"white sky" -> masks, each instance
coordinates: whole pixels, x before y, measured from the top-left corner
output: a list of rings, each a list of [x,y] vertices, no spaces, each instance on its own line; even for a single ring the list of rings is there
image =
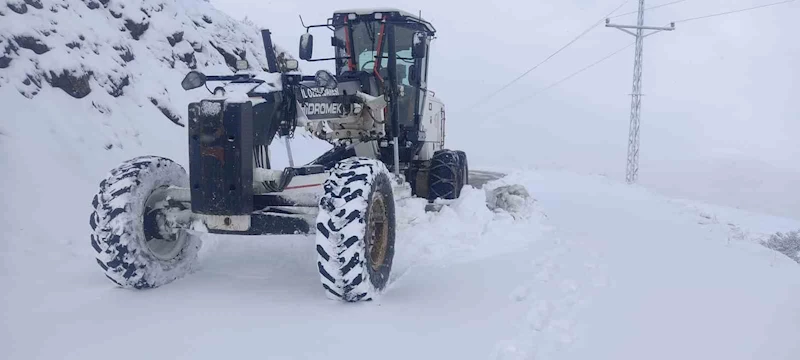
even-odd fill
[[[468,107],[553,53],[624,0],[494,1],[490,2],[397,0],[393,2],[306,0],[302,1],[212,0],[213,5],[240,20],[247,16],[258,25],[271,28],[276,43],[297,55],[298,40],[303,31],[297,15],[302,15],[306,23],[324,23],[333,11],[341,8],[390,6],[421,14],[439,30],[431,52],[430,86],[445,103],[448,111],[448,140],[452,146],[467,149],[473,162],[480,165],[519,164],[533,166],[556,166],[624,178],[633,58],[633,47],[552,89],[500,112],[501,108],[568,75],[633,41],[633,37],[611,28],[599,27],[478,109]],[[795,20],[800,17],[800,1],[792,3],[725,16],[677,24],[677,31],[656,34],[645,39],[641,139],[641,180],[654,182],[661,173],[703,172],[705,161],[733,161],[755,171],[776,167],[798,173],[800,118],[800,45]],[[764,4],[775,0],[691,0],[647,12],[645,23],[660,26],[676,20]],[[327,56],[329,30],[315,30],[315,57]],[[300,63],[307,72],[323,67],[332,69],[332,63]],[[617,23],[635,23],[635,14],[613,19]],[[636,0],[631,0],[617,14],[636,10]],[[659,5],[673,0],[647,1],[646,6]]]

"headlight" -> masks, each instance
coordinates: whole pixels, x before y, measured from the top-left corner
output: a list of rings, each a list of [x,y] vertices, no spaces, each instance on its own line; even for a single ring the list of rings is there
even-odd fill
[[[325,70],[318,70],[315,75],[315,82],[317,86],[329,89],[335,89],[338,85],[336,80],[334,76],[329,72]]]
[[[286,70],[293,71],[297,70],[299,67],[298,61],[294,59],[287,59],[285,63],[285,66]]]

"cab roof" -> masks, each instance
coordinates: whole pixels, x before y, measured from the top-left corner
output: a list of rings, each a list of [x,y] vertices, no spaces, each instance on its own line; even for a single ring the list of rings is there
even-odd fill
[[[345,9],[334,11],[334,20],[338,17],[346,17],[352,14],[359,17],[373,16],[375,14],[384,14],[388,15],[390,19],[409,21],[418,23],[424,25],[428,31],[435,34],[435,29],[432,24],[422,18],[418,15],[413,14],[400,9],[387,7],[383,8],[361,8]]]
[[[334,11],[334,14],[348,14],[353,13],[359,15],[370,15],[376,13],[388,13],[390,12],[397,13],[403,16],[415,18],[421,20],[419,16],[412,14],[400,9],[394,8],[387,7],[383,8],[362,8],[346,9]]]

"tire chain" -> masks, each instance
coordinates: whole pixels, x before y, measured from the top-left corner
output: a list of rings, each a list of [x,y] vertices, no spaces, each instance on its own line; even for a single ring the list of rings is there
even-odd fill
[[[432,159],[429,174],[433,181],[429,183],[429,198],[432,199],[440,198],[445,199],[454,199],[458,197],[457,184],[457,180],[459,177],[457,168],[452,168],[460,163],[458,155],[454,152],[447,150],[438,150]],[[436,170],[446,169],[452,176],[450,178],[446,178]],[[441,190],[440,187],[445,187],[447,190]],[[448,159],[453,162],[447,162]]]

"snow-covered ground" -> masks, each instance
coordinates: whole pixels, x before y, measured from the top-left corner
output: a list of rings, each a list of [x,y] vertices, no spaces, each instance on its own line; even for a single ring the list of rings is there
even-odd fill
[[[423,202],[412,199],[401,205],[396,265],[388,291],[377,302],[345,305],[325,298],[314,265],[313,238],[302,236],[266,237],[209,236],[205,241],[199,270],[187,277],[159,289],[144,291],[118,290],[102,276],[80,231],[61,233],[67,244],[54,239],[30,238],[24,233],[6,238],[2,278],[4,359],[64,359],[127,358],[214,359],[222,357],[258,356],[278,359],[301,358],[350,358],[354,352],[381,353],[383,358],[610,359],[794,359],[800,349],[795,340],[800,334],[800,265],[755,243],[754,238],[737,234],[798,228],[794,221],[673,200],[608,180],[558,172],[520,172],[484,185],[488,189],[507,183],[523,184],[536,198],[535,207],[517,220],[503,212],[493,213],[486,208],[484,190],[468,188],[461,200],[437,213],[425,213]],[[49,222],[58,228],[72,228],[57,217]],[[81,207],[66,203],[59,207],[66,211]],[[81,202],[78,196],[64,196],[65,200]]]
[[[91,199],[106,171],[132,156],[150,154],[170,157],[186,166],[186,129],[171,122],[149,98],[159,96],[180,115],[187,102],[206,91],[183,92],[178,85],[189,64],[164,60],[186,57],[166,40],[179,27],[201,47],[190,44],[199,69],[221,73],[229,71],[223,54],[209,45],[213,41],[231,55],[238,44],[246,44],[251,63],[258,64],[260,41],[254,29],[239,24],[200,0],[139,1],[124,13],[128,17],[147,12],[151,25],[138,40],[121,30],[126,18],[116,19],[117,3],[64,0],[41,3],[57,8],[27,6],[27,14],[0,9],[0,54],[16,33],[41,34],[52,58],[95,55],[90,94],[78,100],[41,79],[24,84],[26,77],[58,70],[58,63],[24,48],[14,50],[10,66],[0,70],[0,195],[0,359],[208,359],[233,358],[304,359],[378,356],[385,359],[798,359],[800,349],[800,265],[757,242],[774,232],[800,229],[800,221],[661,195],[642,187],[629,186],[601,176],[584,176],[565,171],[482,167],[509,175],[476,188],[465,188],[462,199],[438,212],[424,212],[424,201],[410,199],[398,205],[399,228],[395,266],[387,293],[371,303],[345,304],[328,300],[319,282],[312,236],[254,237],[205,236],[199,268],[191,275],[160,288],[140,292],[115,288],[98,268],[89,242]],[[522,184],[535,199],[534,206],[515,216],[487,209],[484,192],[505,184]],[[299,134],[294,151],[297,162],[308,161],[327,146]],[[130,74],[130,82],[117,97],[108,92],[108,75]],[[122,66],[113,45],[128,47],[136,58]],[[272,144],[277,167],[287,164],[282,142]],[[81,32],[91,45],[71,48],[64,44]],[[40,33],[53,21],[64,25],[55,36]],[[68,11],[81,14],[86,22],[69,22]],[[11,1],[15,6],[38,1]],[[28,21],[28,27],[7,20]]]
[[[534,191],[553,228],[552,239],[562,243],[542,253],[536,253],[529,267],[534,275],[520,291],[531,306],[520,326],[525,327],[501,353],[509,358],[606,359],[791,359],[800,355],[796,339],[800,332],[797,320],[800,313],[800,268],[792,261],[755,243],[757,233],[797,228],[797,221],[747,213],[738,210],[669,199],[640,188],[634,188],[599,177],[585,177],[564,173],[520,174],[505,181],[521,181]]]

